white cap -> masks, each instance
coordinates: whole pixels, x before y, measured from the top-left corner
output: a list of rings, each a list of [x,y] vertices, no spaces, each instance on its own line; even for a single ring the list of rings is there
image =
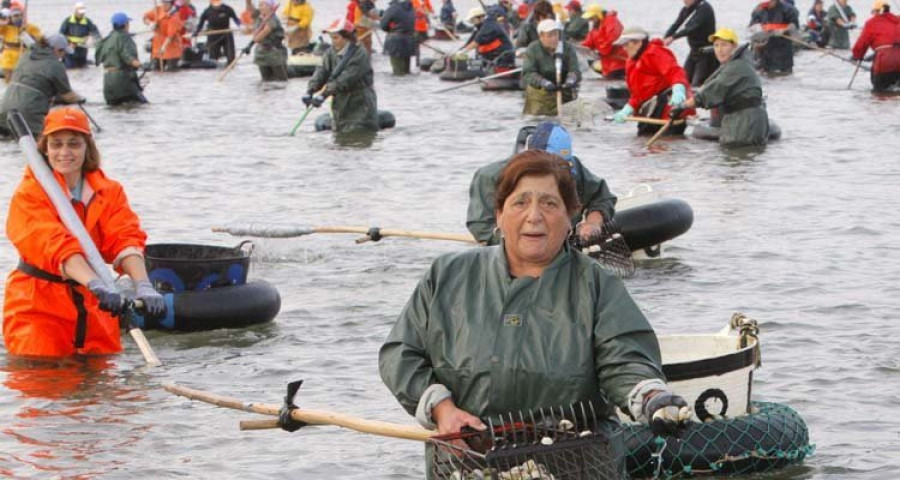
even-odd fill
[[[624,29],[622,33],[616,41],[612,44],[617,46],[622,45],[627,42],[633,40],[644,40],[649,38],[649,34],[643,29],[639,27],[629,27]]]
[[[545,19],[538,23],[537,30],[539,34],[541,33],[552,32],[558,30],[562,30],[561,24],[552,19]]]
[[[471,22],[474,18],[482,16],[486,16],[485,10],[480,7],[475,7],[470,9],[466,17],[466,21]]]
[[[84,3],[82,2],[76,2],[74,6],[74,10],[76,13],[80,13],[82,14],[86,13],[86,7]]]

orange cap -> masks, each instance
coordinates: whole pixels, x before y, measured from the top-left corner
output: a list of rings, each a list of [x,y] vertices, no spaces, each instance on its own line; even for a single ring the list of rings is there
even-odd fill
[[[43,135],[47,135],[64,130],[68,130],[83,133],[90,136],[92,134],[89,121],[87,117],[81,110],[74,107],[62,107],[50,111],[46,117],[44,123]]]

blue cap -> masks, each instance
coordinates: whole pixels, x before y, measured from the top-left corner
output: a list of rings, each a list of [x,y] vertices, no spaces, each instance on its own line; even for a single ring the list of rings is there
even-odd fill
[[[572,140],[568,131],[561,125],[551,122],[542,122],[536,126],[535,130],[528,144],[528,149],[534,149],[543,150],[557,155],[569,161],[573,160],[572,147]]]
[[[126,24],[132,20],[128,15],[123,12],[117,12],[112,15],[111,20],[113,27],[122,26]]]

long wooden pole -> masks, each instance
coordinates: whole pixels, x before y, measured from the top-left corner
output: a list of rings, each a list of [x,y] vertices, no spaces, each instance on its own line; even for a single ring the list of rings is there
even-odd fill
[[[862,65],[862,59],[858,60],[857,65],[847,87],[848,90],[852,89],[852,86],[859,71]]]
[[[853,61],[824,48],[819,47],[786,34],[774,34],[773,36],[781,37],[810,49],[815,50],[823,54],[831,56],[851,65],[857,66],[869,72],[871,69],[863,66]]]
[[[521,67],[514,69],[488,76],[479,78],[446,88],[432,92],[433,93],[442,93],[462,88],[484,82],[484,81],[503,77],[516,74],[522,71]]]
[[[259,225],[251,224],[246,226],[235,226],[213,227],[212,232],[227,233],[237,236],[253,236],[267,238],[292,238],[317,233],[332,233],[361,234],[366,236],[358,240],[357,244],[375,240],[369,234],[374,229],[367,227],[339,226],[305,227],[297,226]],[[470,234],[459,234],[389,229],[378,229],[378,236],[383,237],[400,237],[435,240],[453,241],[472,244],[478,243]]]
[[[396,424],[388,422],[364,419],[334,412],[302,409],[297,409],[292,411],[291,417],[295,420],[312,425],[327,425],[345,428],[359,432],[394,438],[425,442],[437,433],[417,426]],[[272,416],[278,416],[280,411],[280,405],[252,402],[245,402],[234,398],[222,396],[176,384],[165,384],[164,389],[173,394],[193,400],[198,400],[221,407]],[[266,428],[277,427],[277,423],[268,422],[263,424]]]

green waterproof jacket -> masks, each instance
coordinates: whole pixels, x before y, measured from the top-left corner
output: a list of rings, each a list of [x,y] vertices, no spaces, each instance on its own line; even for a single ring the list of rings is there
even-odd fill
[[[138,51],[132,36],[122,31],[114,30],[96,47],[95,58],[98,65],[102,64],[104,68],[104,98],[108,104],[114,105],[129,101],[138,101],[142,95],[136,71],[132,66],[133,60],[138,59]]]
[[[837,24],[837,20],[841,20],[845,17],[849,22],[856,15],[852,8],[848,5],[842,8],[835,3],[828,9],[826,18],[828,27],[831,33],[828,44],[831,47],[835,49],[851,49],[849,30]],[[843,10],[844,16],[841,15],[839,8]]]
[[[500,236],[496,230],[495,203],[497,182],[509,159],[491,163],[478,169],[471,182],[466,226],[477,241],[492,245],[500,244]],[[571,220],[573,227],[588,214],[595,211],[601,212],[606,222],[614,217],[617,197],[611,193],[604,180],[585,168],[576,156],[572,160],[578,197],[583,207]]]
[[[526,48],[535,41],[539,40],[539,36],[536,27],[536,25],[532,18],[530,18],[520,24],[517,31],[515,42],[515,48]]]
[[[340,52],[334,52],[333,48],[324,55],[322,66],[318,67],[308,85],[308,89],[310,93],[319,91],[322,87],[326,87],[326,94],[333,95],[332,106],[333,128],[335,132],[374,132],[378,130],[377,115],[377,98],[373,85],[373,72],[368,53],[356,43],[351,43]],[[348,54],[346,63],[334,77],[333,73]]]
[[[2,104],[0,108],[0,117],[5,125],[8,112],[17,109],[23,116],[34,137],[38,138],[42,132],[44,119],[49,111],[51,99],[58,96],[66,94],[72,91],[64,65],[52,49],[35,46],[31,51],[23,55],[13,73],[11,81],[4,94]]]
[[[557,93],[544,90],[541,86],[541,80],[545,79],[557,84],[556,77],[555,52],[548,52],[541,44],[539,40],[530,44],[525,52],[522,75],[526,86],[524,114],[533,115],[557,115]],[[565,82],[570,74],[575,75],[579,84],[582,78],[574,46],[568,42],[564,42],[561,76],[561,82]],[[563,89],[563,104],[576,99],[576,91],[571,89]]]
[[[768,116],[762,97],[761,81],[753,66],[749,52],[745,50],[741,55],[728,61],[712,76],[705,83],[695,95],[697,106],[704,108],[719,108],[722,115],[721,126],[719,138],[720,144],[728,146],[764,145],[768,142],[769,128]]]
[[[614,404],[628,411],[628,394],[642,380],[663,379],[658,341],[652,328],[619,279],[603,270],[594,260],[565,246],[540,277],[511,278],[503,245],[472,249],[439,257],[420,281],[379,352],[379,366],[382,380],[407,412],[414,415],[426,389],[438,383],[448,389],[457,407],[482,418],[524,409],[563,405],[589,400],[602,412],[611,413]]]
[[[583,41],[587,36],[589,32],[590,26],[589,22],[586,20],[579,14],[570,19],[565,28],[565,38],[571,41]]]
[[[283,44],[285,33],[284,29],[277,15],[272,15],[268,21],[270,28],[270,33],[263,39],[257,43],[254,54],[254,63],[259,66],[268,67],[282,67],[286,69],[287,51]],[[254,21],[255,30],[258,30],[263,23],[258,9],[252,14]]]

